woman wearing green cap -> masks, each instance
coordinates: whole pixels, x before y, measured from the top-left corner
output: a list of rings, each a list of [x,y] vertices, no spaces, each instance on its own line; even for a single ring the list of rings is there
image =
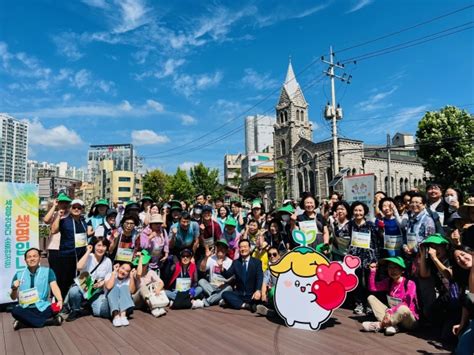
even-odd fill
[[[370,265],[369,290],[373,292],[378,292],[382,291],[387,292],[387,305],[383,303],[376,297],[371,294],[368,298],[368,302],[372,309],[377,320],[376,322],[363,322],[362,326],[364,331],[369,331],[378,332],[383,330],[387,336],[396,334],[399,330],[398,325],[406,329],[413,329],[417,324],[419,317],[416,307],[417,301],[416,284],[412,281],[407,279],[403,274],[406,267],[404,260],[399,257],[390,257],[379,261],[379,264],[387,264],[389,277],[377,282],[376,277],[377,264],[374,263]]]
[[[109,205],[108,201],[104,199],[98,199],[93,205],[88,215],[87,223],[90,227],[91,225],[94,231],[99,225],[100,225],[104,223],[104,221]]]
[[[460,293],[458,285],[453,280],[452,262],[449,257],[449,252],[450,246],[449,241],[440,234],[432,234],[425,239],[420,245],[420,266],[418,283],[420,299],[425,317],[431,322],[435,324],[440,331],[440,338],[444,341],[455,341],[454,337],[452,333],[452,327],[456,324],[461,313],[461,306],[459,300]]]

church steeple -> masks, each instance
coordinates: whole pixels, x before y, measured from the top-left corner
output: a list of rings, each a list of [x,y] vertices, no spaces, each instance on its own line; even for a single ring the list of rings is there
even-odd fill
[[[291,62],[291,56],[290,58],[288,68],[285,80],[284,87],[290,97],[294,97],[297,93],[299,86],[298,82],[297,82]]]

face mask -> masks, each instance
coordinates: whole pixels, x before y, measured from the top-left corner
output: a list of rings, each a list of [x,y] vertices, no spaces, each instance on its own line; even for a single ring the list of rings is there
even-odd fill
[[[285,222],[289,222],[291,217],[290,215],[282,215],[282,221]]]
[[[446,203],[451,204],[458,201],[457,196],[453,196],[449,195],[444,198]]]

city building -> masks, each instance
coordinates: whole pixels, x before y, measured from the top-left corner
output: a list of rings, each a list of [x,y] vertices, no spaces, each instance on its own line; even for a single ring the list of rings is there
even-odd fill
[[[242,161],[246,156],[242,154],[226,154],[224,157],[224,186],[236,187],[241,181],[242,175],[241,171],[242,165]]]
[[[27,163],[26,181],[29,183],[38,183],[38,177],[44,177],[45,171],[53,172],[51,176],[63,177],[67,177],[73,179],[83,181],[85,176],[84,170],[71,166],[66,162],[61,162],[57,164],[46,162],[40,162],[33,160],[28,160]]]
[[[70,178],[65,177],[61,177],[55,176],[55,172],[52,170],[43,170],[38,178],[38,186],[40,202],[47,201],[58,196],[58,194],[62,192],[66,194],[73,199],[75,198],[75,191],[81,187],[82,181]]]
[[[99,170],[95,178],[94,185],[94,200],[99,198],[106,199],[112,203],[122,203],[131,200],[139,200],[142,195],[142,179],[141,175],[132,171],[114,170],[115,162],[114,160],[102,160],[99,164]]]
[[[241,171],[242,179],[244,185],[248,182],[251,177],[258,174],[263,174],[272,175],[275,171],[273,157],[273,152],[262,152],[260,153],[252,153],[245,156],[241,163],[242,167]]]
[[[28,122],[18,120],[4,113],[0,113],[1,128],[0,143],[1,147],[0,154],[0,182],[8,182],[25,183],[26,179],[28,144]]]
[[[245,146],[247,155],[253,153],[258,152],[262,152],[269,147],[273,147],[273,126],[275,122],[274,118],[270,116],[255,115],[246,117],[245,122]]]
[[[88,207],[90,207],[94,201],[94,184],[87,182],[83,182],[79,188],[75,190],[75,197],[84,201],[85,205]]]
[[[111,144],[109,145],[91,145],[88,151],[87,162],[87,175],[85,179],[86,181],[91,182],[95,181],[95,177],[99,174],[99,166],[101,161],[106,160],[113,160],[113,170],[120,171],[125,171],[138,172],[141,167],[141,163],[139,157],[138,158],[132,144]]]
[[[332,190],[342,191],[341,180],[343,175],[352,175],[372,172],[375,176],[375,190],[388,191],[387,156],[387,149],[382,146],[365,146],[363,141],[343,138],[338,138],[338,147],[340,172],[332,173],[333,148],[332,141],[312,142],[313,128],[308,115],[308,105],[296,78],[290,61],[285,81],[282,87],[280,97],[276,107],[276,122],[274,126],[274,142],[276,179],[283,178],[284,182],[280,184],[282,189],[282,197],[298,199],[304,191],[310,191],[319,198],[326,198]],[[425,172],[421,162],[417,156],[412,135],[397,133],[392,140],[390,179],[392,188],[388,193],[393,196],[402,192],[422,185],[428,176]]]

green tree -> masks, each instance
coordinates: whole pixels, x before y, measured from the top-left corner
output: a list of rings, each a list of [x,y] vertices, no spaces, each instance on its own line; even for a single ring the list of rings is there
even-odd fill
[[[154,201],[166,200],[167,196],[166,195],[166,186],[170,178],[169,175],[158,169],[150,171],[143,177],[143,194],[152,197]]]
[[[196,192],[202,193],[205,195],[210,195],[214,197],[220,197],[224,195],[224,190],[218,179],[219,173],[219,169],[211,169],[207,167],[202,163],[198,164],[190,169],[190,180],[194,187]]]
[[[256,198],[260,198],[263,196],[261,195],[265,193],[265,186],[266,184],[264,180],[254,179],[250,179],[247,184],[243,187],[242,192],[242,194],[245,199],[252,200]]]
[[[189,178],[185,170],[181,169],[178,167],[175,174],[169,177],[168,183],[166,185],[166,191],[167,195],[173,194],[175,199],[187,201],[192,201],[194,197],[195,191],[194,187]]]
[[[425,169],[431,173],[437,181],[446,186],[454,186],[461,189],[465,189],[474,183],[474,150],[473,146],[474,128],[474,123],[472,115],[465,111],[452,106],[447,106],[439,111],[427,112],[418,124],[418,129],[416,133],[416,141],[418,145],[418,155],[424,162]]]

